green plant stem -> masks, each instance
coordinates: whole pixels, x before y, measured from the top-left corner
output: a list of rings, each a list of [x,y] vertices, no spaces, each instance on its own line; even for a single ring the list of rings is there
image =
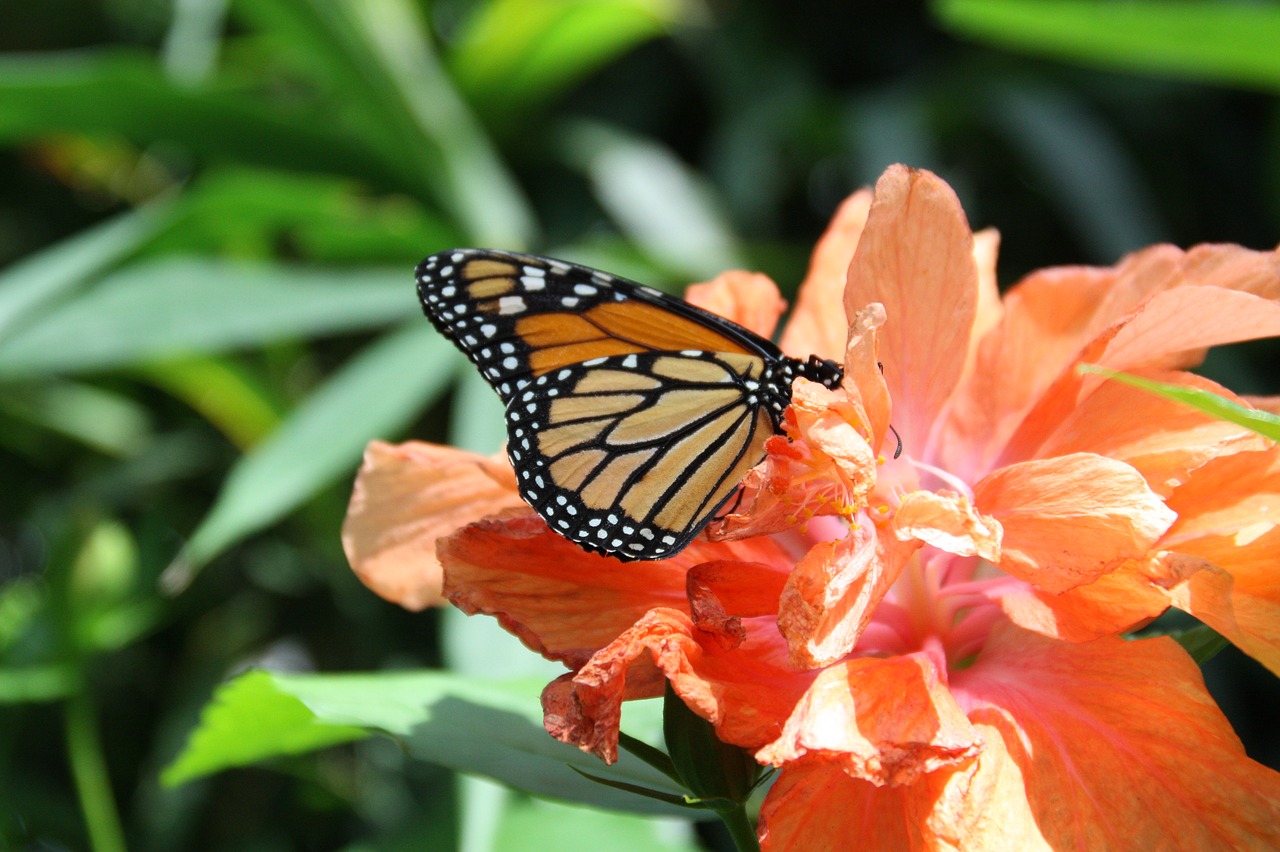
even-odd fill
[[[717,813],[730,833],[736,848],[740,852],[759,852],[760,846],[755,829],[743,803],[737,803],[733,805],[715,809]]]
[[[66,735],[68,755],[82,812],[93,849],[97,852],[125,852],[126,848],[121,822],[111,790],[105,760],[90,698],[82,691],[69,699],[66,706]]]

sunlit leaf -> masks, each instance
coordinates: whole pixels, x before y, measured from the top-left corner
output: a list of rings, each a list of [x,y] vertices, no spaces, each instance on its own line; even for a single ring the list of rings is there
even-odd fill
[[[165,585],[172,590],[185,587],[193,570],[245,536],[269,526],[321,488],[344,475],[352,474],[369,439],[391,436],[448,387],[457,357],[456,350],[426,323],[416,323],[381,340],[347,362],[291,414],[279,429],[234,465],[213,508],[197,528],[178,561],[166,572]]]
[[[1245,407],[1208,391],[1175,384],[1147,380],[1130,374],[1108,370],[1094,365],[1085,364],[1078,367],[1081,372],[1097,374],[1142,389],[1159,396],[1186,404],[1211,416],[1244,427],[1273,440],[1280,441],[1280,416],[1267,412]]]
[[[355,738],[367,731],[382,731],[398,738],[413,757],[459,770],[482,775],[536,795],[640,813],[677,813],[676,808],[597,785],[571,770],[571,766],[616,780],[676,792],[667,778],[625,754],[612,768],[571,746],[556,741],[543,728],[539,697],[543,680],[486,681],[440,672],[396,672],[350,675],[288,675],[257,672],[242,676],[220,690],[182,754],[164,773],[165,783],[174,784],[234,766],[240,766],[282,754],[294,754]],[[284,737],[280,719],[298,733]]]
[[[448,61],[462,89],[491,120],[506,127],[559,91],[642,42],[658,36],[689,13],[688,5],[676,0],[597,0],[587,3],[570,0],[498,0],[478,5],[452,44]]]
[[[200,722],[181,753],[162,773],[164,783],[174,785],[232,767],[247,765],[274,757],[303,753],[367,737],[370,731],[358,726],[335,723],[315,714],[298,698],[279,688],[276,677],[266,672],[250,672],[221,687],[203,711]]]
[[[1280,91],[1280,7],[1270,3],[1220,2],[1213,0],[1150,0],[1118,3],[1093,0],[935,0],[932,11],[942,24],[958,34],[1005,47],[1110,69],[1157,74],[1193,80],[1213,81]]]
[[[0,376],[98,371],[173,355],[216,352],[288,338],[299,338],[378,327],[415,313],[410,274],[400,269],[323,270],[260,264],[240,264],[198,259],[166,259],[135,265],[114,273],[88,291],[50,311],[0,342]]]

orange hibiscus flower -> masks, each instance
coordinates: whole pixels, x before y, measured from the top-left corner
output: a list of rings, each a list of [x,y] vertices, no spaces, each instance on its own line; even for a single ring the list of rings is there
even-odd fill
[[[780,772],[763,805],[759,832],[767,848],[844,848],[859,840],[887,848],[1272,847],[1280,844],[1280,775],[1248,759],[1187,654],[1170,638],[1123,641],[1118,635],[1174,606],[1200,618],[1280,674],[1280,450],[1251,432],[1077,369],[1082,362],[1233,395],[1187,370],[1213,345],[1280,334],[1280,255],[1224,246],[1147,248],[1110,269],[1066,268],[1034,273],[1001,298],[995,289],[995,233],[972,234],[953,191],[933,174],[893,167],[870,192],[849,198],[818,247],[782,344],[785,351],[844,359],[847,379],[839,391],[799,381],[787,416],[788,436],[770,439],[768,459],[748,476],[743,507],[671,560],[626,565],[576,549],[520,505],[499,464],[423,445],[370,447],[343,536],[354,567],[377,592],[418,607],[430,599],[442,564],[444,596],[466,611],[492,614],[533,649],[571,669],[543,692],[545,722],[551,734],[612,761],[623,700],[661,694],[666,684],[718,734]],[[691,291],[691,298],[767,335],[781,311],[776,291],[767,280],[735,272]]]

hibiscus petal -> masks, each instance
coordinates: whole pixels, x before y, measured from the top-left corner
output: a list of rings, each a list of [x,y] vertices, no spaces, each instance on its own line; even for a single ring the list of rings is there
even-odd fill
[[[1259,303],[1230,298],[1243,294],[1271,300],[1280,298],[1280,253],[1257,252],[1230,245],[1201,245],[1187,252],[1163,244],[1135,253],[1113,268],[1067,267],[1036,271],[1006,293],[1002,322],[981,340],[976,364],[956,394],[940,443],[939,464],[972,482],[1002,457],[1007,461],[1030,457],[1038,443],[1024,440],[1015,452],[1001,451],[1038,401],[1093,341],[1116,324],[1132,321],[1135,310],[1147,299],[1158,308],[1143,328],[1135,329],[1116,352],[1126,357],[1109,364],[1118,369],[1176,363],[1164,355],[1241,337],[1241,330],[1228,321],[1224,330],[1211,294],[1198,310],[1189,311],[1182,296],[1163,303],[1153,298],[1182,287],[1205,287],[1218,294],[1237,290],[1228,296],[1231,305]],[[1054,410],[1064,413],[1073,409],[1083,378],[1071,375],[1068,388],[1073,395]],[[1156,326],[1171,315],[1181,333],[1177,344]],[[1058,421],[1044,406],[1034,426],[1049,429]],[[1163,350],[1158,358],[1140,362],[1134,356],[1151,357],[1151,347]],[[1198,324],[1211,317],[1203,331],[1185,327]]]
[[[728,319],[766,338],[771,338],[779,320],[787,305],[774,282],[767,276],[757,273],[734,270],[722,273],[711,281],[692,285],[685,291],[685,299],[692,304]]]
[[[1193,471],[1215,456],[1265,448],[1270,442],[1250,430],[1209,415],[1180,402],[1161,397],[1116,381],[1106,381],[1085,397],[1060,424],[1037,452],[1042,456],[1049,457],[1089,451],[1122,461],[1137,469],[1155,492],[1167,498]],[[1158,382],[1174,383],[1215,393],[1242,405],[1244,401],[1216,383],[1189,373],[1141,370],[1134,374]]]
[[[441,591],[441,567],[436,555],[437,539],[485,516],[524,504],[516,491],[514,476],[505,460],[499,461],[449,447],[415,442],[394,445],[376,441],[369,444],[353,490],[342,533],[342,543],[352,569],[367,586],[381,596],[414,611],[443,602]]]
[[[777,627],[788,643],[792,665],[801,669],[809,669],[828,664],[845,656],[851,651],[874,614],[877,606],[898,577],[911,553],[920,546],[918,542],[900,542],[889,533],[880,531],[863,512],[847,537],[836,541],[817,544],[801,559],[789,576],[778,608]]]
[[[974,253],[973,237],[957,197],[947,184],[931,173],[893,165],[878,181],[868,219],[851,266],[844,301],[846,314],[851,317],[871,301],[883,304],[888,317],[878,336],[885,378],[893,401],[895,424],[909,454],[925,458],[935,421],[963,372],[978,302],[978,273]]]
[[[873,194],[864,188],[847,198],[837,210],[831,222],[812,253],[807,274],[798,291],[796,306],[781,338],[780,346],[785,353],[802,358],[812,354],[838,361],[844,353],[849,324],[843,312],[834,309],[842,302],[849,266],[866,222]]]
[[[1009,760],[999,733],[982,725],[974,728],[987,743],[980,757],[960,769],[939,771],[916,785],[883,788],[845,774],[836,764],[809,761],[784,767],[761,809],[759,832],[763,850],[845,850],[858,847],[866,838],[873,838],[876,848],[901,850],[952,849],[999,850],[1049,849],[1030,812],[1018,767]]]
[[[823,670],[810,686],[787,721],[780,737],[755,754],[760,763],[781,766],[802,759],[836,764],[847,774],[881,785],[904,785],[914,783],[927,773],[969,759],[980,752],[984,743],[940,680],[934,661],[925,653],[883,659],[868,657],[842,662]]]
[[[1280,577],[1276,556],[1280,551],[1280,447],[1263,452],[1245,453],[1213,460],[1192,474],[1188,484],[1176,490],[1169,504],[1180,515],[1159,546],[1209,562],[1213,570],[1171,573],[1163,579],[1173,604],[1204,621],[1271,670],[1280,675]]]
[[[784,768],[769,792],[761,809],[758,832],[763,852],[804,849],[814,852],[840,852],[854,848],[873,838],[875,848],[893,850],[922,849],[921,829],[927,810],[921,814],[921,797],[910,788],[877,787],[869,782],[847,776],[837,764],[809,761]]]
[[[892,524],[896,535],[902,539],[917,539],[934,547],[959,556],[979,556],[994,563],[1000,561],[1002,530],[1000,524],[995,518],[981,514],[961,495],[950,492],[931,492],[920,490],[905,495],[894,513]]]
[[[687,614],[671,609],[654,609],[596,654],[573,675],[567,675],[549,685],[543,692],[544,724],[553,736],[599,756],[609,764],[617,760],[617,742],[622,702],[628,698],[651,697],[662,693],[662,679],[649,677],[649,672],[660,671],[686,705],[713,724],[720,740],[754,750],[777,737],[794,704],[803,693],[813,676],[788,670],[780,652],[781,642],[768,620],[746,621],[746,640],[732,649],[723,648],[713,637],[697,630]]]
[[[994,631],[975,665],[952,675],[952,689],[972,720],[1003,741],[1009,763],[1016,764],[1036,824],[1051,848],[1164,848],[1174,840],[1179,848],[1274,848],[1280,841],[1280,774],[1251,760],[1205,688],[1198,668],[1175,642],[1165,638],[1131,642],[1110,638],[1082,644],[1061,643],[1008,627]],[[964,797],[945,797],[963,809]],[[989,771],[1007,771],[1007,767],[992,766]]]
[[[1122,561],[1143,556],[1176,518],[1134,469],[1118,461],[1084,452],[1056,458],[1033,460],[998,469],[976,485],[974,503],[981,512],[993,516],[1003,528],[1001,569],[1048,592],[1060,592],[1092,581]]]
[[[1148,571],[1142,570],[1145,560],[1132,560],[1101,576],[1093,582],[1073,588],[1059,594],[1051,594],[1026,584],[1011,584],[995,589],[993,595],[1012,622],[1026,629],[1071,642],[1082,642],[1126,632],[1160,615],[1170,606],[1169,594],[1153,582]]]
[[[1249,293],[1204,286],[1184,286],[1152,297],[1125,321],[1107,346],[1100,363],[1112,369],[1130,369],[1137,366],[1159,366],[1176,367],[1193,366],[1201,360],[1200,350],[1211,346],[1280,335],[1280,302],[1272,301]]]

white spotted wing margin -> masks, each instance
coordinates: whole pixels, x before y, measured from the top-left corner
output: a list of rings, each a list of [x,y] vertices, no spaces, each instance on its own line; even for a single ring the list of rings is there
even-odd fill
[[[774,433],[773,423],[757,392],[764,362],[758,357],[736,354],[686,351],[636,354],[597,359],[541,376],[507,405],[508,450],[522,496],[553,529],[584,548],[626,561],[662,559],[682,550],[735,491],[743,475],[764,458],[764,441]]]

